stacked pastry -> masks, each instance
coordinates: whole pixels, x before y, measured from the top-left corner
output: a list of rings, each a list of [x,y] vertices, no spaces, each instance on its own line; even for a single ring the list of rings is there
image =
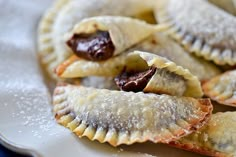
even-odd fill
[[[211,115],[213,107],[210,99],[224,105],[236,106],[236,83],[235,79],[236,73],[233,68],[236,64],[236,19],[234,15],[236,10],[233,6],[233,0],[228,0],[222,3],[216,0],[207,1],[203,0],[122,0],[59,0],[54,5],[44,16],[39,26],[38,39],[39,54],[41,62],[50,76],[60,82],[54,90],[53,101],[53,110],[57,121],[72,131],[80,137],[86,136],[91,140],[97,140],[102,143],[107,142],[114,146],[139,142],[151,141],[155,143],[164,143],[181,148],[212,156],[236,156],[236,138],[234,134],[236,130],[234,123],[236,116],[235,112],[218,113]],[[144,21],[157,21],[153,25]],[[232,69],[222,74],[223,69]],[[210,98],[202,98],[203,95]],[[151,19],[154,14],[155,20]],[[69,79],[72,84],[68,84]]]

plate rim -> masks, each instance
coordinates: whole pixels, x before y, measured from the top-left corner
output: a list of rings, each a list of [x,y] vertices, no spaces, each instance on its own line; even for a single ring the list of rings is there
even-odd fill
[[[20,154],[23,155],[29,155],[33,157],[42,157],[42,155],[38,153],[38,152],[33,149],[27,148],[21,145],[17,144],[13,142],[12,142],[2,135],[2,133],[0,133],[0,144],[7,148],[8,149],[15,152]]]

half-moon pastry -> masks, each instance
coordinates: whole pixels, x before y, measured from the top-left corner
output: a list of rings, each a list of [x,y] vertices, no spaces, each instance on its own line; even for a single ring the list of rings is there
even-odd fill
[[[119,75],[116,82],[119,87],[123,90],[136,92],[140,91],[156,93],[163,93],[172,95],[196,97],[201,97],[203,94],[200,83],[196,76],[192,75],[188,70],[164,58],[147,52],[136,51],[132,53],[124,54],[114,57],[113,57],[105,61],[99,62],[94,62],[85,60],[74,56],[60,65],[56,70],[56,71],[59,76],[64,78],[92,76],[108,76],[113,77]],[[149,74],[148,79],[146,73],[141,73],[147,71],[152,66],[152,73],[148,72]],[[138,75],[140,77],[132,77]]]
[[[203,59],[199,58],[196,57],[192,54],[187,53],[181,46],[165,34],[163,33],[156,33],[148,39],[143,42],[139,44],[134,48],[133,49],[152,53],[166,58],[172,61],[178,65],[189,70],[193,75],[197,76],[200,81],[203,82],[211,78],[220,74],[221,72],[218,67],[211,63]]]
[[[64,35],[70,31],[74,26],[75,24],[79,22],[85,18],[96,16],[107,15],[132,16],[145,12],[153,9],[152,0],[145,0],[147,1],[139,0],[98,0],[59,0],[49,9],[43,17],[39,25],[38,32],[38,50],[40,59],[43,65],[45,65],[49,75],[53,78],[57,80],[57,76],[53,72],[56,66],[62,62],[69,57],[72,53],[70,49],[68,49],[64,40]]]
[[[222,74],[213,78],[204,84],[203,83],[202,89],[203,87],[204,94],[211,98],[213,100],[217,101],[218,103],[231,106],[236,107],[236,70],[231,70],[233,71],[229,71]]]
[[[192,75],[188,70],[180,66],[178,66],[173,62],[172,62],[167,59],[150,53],[138,51],[135,51],[132,55],[132,53],[128,56],[138,56],[146,62],[149,68],[149,70],[144,70],[144,72],[146,71],[150,71],[150,69],[154,69],[152,74],[147,81],[143,89],[144,92],[158,93],[163,94],[163,93],[176,96],[201,97],[203,93],[201,87],[200,88],[200,83],[196,76]],[[140,74],[139,69],[128,69],[125,71],[125,75],[131,71],[131,76],[125,76],[125,78],[122,77],[124,76],[118,77],[119,82],[120,81],[122,82],[121,87],[129,86],[133,86],[137,85],[142,77],[137,78],[133,80],[133,76],[141,75]],[[143,70],[140,72],[143,73]],[[131,77],[131,82],[130,80]]]
[[[187,50],[214,62],[220,65],[224,65],[227,64],[232,65],[236,65],[236,25],[236,17],[228,13],[209,2],[205,0],[161,0],[157,2],[157,9],[154,9],[157,18],[159,22],[171,25],[169,30],[167,32],[175,39],[184,46]]]
[[[90,88],[81,86],[66,85],[62,86],[58,86],[55,90],[53,100],[55,116],[58,122],[68,128],[80,137],[86,136],[91,140],[97,140],[102,143],[107,142],[113,146],[117,146],[123,144],[131,144],[137,142],[143,142],[147,141],[167,143],[189,134],[193,131],[198,129],[204,125],[208,120],[212,110],[212,105],[208,99],[202,99],[198,100],[193,98],[181,97],[174,97],[166,95],[146,94],[141,92],[137,93]]]
[[[222,157],[231,157],[236,156],[236,134],[235,136],[236,130],[235,120],[236,118],[236,112],[227,112],[223,113],[217,113],[212,115],[210,121],[202,128],[200,130],[193,133],[177,141],[173,142],[170,143],[170,145],[183,149],[209,156]]]
[[[85,59],[95,61],[99,61],[106,60],[112,57],[121,53],[150,36],[155,32],[162,30],[166,28],[165,26],[153,25],[147,23],[141,20],[131,18],[127,17],[115,16],[99,16],[97,17],[87,18],[83,20],[74,26],[73,30],[67,35],[67,44],[77,56]]]

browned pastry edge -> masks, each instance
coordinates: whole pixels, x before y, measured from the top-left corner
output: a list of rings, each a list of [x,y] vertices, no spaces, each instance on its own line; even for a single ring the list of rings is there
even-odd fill
[[[222,152],[211,150],[197,146],[197,145],[189,143],[190,144],[184,144],[178,141],[172,141],[174,142],[170,142],[168,145],[178,148],[188,151],[190,151],[204,155],[218,157],[224,157],[229,156],[229,155]]]

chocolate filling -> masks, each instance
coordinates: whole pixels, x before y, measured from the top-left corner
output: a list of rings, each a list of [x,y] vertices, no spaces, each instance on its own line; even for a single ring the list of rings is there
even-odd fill
[[[73,51],[77,56],[88,60],[96,61],[100,61],[105,60],[112,57],[114,52],[115,48],[110,37],[109,32],[105,31],[98,31],[92,34],[87,34],[83,33],[79,34],[74,34],[71,39],[70,38],[67,42],[67,44]]]
[[[126,73],[124,69],[123,72],[119,76],[115,78],[115,82],[120,89],[126,91],[131,91],[136,92],[143,91],[143,90],[146,86],[151,78],[155,73],[156,72],[156,68],[152,67],[151,66],[148,70],[140,72],[131,71]]]

